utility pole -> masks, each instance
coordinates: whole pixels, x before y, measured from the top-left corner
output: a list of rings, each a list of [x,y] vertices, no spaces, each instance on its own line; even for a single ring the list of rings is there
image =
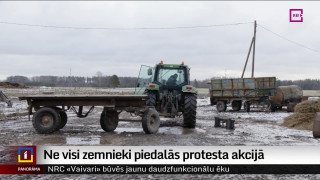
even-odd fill
[[[251,42],[249,50],[247,56],[245,64],[243,70],[241,77],[242,78],[243,78],[247,65],[250,54],[252,47],[252,46],[254,42],[254,37],[253,37]]]
[[[256,37],[256,25],[257,27],[256,23],[256,19],[254,22],[254,38],[253,49],[252,64],[252,74],[251,76],[253,79],[254,75],[254,70],[255,56],[255,51]]]
[[[241,77],[242,78],[243,78],[247,65],[248,61],[251,51],[251,50],[253,46],[252,62],[252,72],[251,76],[253,79],[254,75],[254,71],[255,55],[255,51],[256,35],[256,26],[257,28],[256,19],[254,22],[254,35],[251,42],[247,56],[245,64],[243,70]]]

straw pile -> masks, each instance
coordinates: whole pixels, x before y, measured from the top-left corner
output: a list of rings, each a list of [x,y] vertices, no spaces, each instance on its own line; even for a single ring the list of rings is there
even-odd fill
[[[295,109],[294,114],[289,116],[285,118],[283,123],[282,125],[287,127],[302,130],[312,130],[313,128],[313,123],[316,116],[316,112],[320,112],[320,100],[316,101],[303,101],[303,102],[296,105]]]
[[[304,101],[301,103],[297,104],[297,106],[295,108],[295,112],[300,113],[313,113],[320,112],[320,100],[316,101]]]
[[[0,87],[7,88],[26,88],[28,87],[23,84],[16,83],[4,82],[0,82]]]

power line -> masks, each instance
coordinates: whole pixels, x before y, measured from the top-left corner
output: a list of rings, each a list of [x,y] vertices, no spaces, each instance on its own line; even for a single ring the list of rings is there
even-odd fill
[[[21,26],[35,27],[50,28],[63,29],[84,30],[117,30],[121,31],[130,30],[167,30],[182,29],[186,29],[207,28],[217,27],[228,26],[234,26],[248,24],[252,24],[255,22],[244,22],[225,24],[218,24],[208,25],[188,26],[167,27],[148,27],[128,28],[108,27],[83,27],[63,26],[43,25],[38,24],[34,24],[18,23],[12,22],[0,21],[0,24],[12,25]],[[259,24],[256,25],[275,35],[285,40],[304,48],[317,53],[320,53],[320,51],[310,48],[304,45],[297,42],[291,40],[277,33],[276,33],[269,29]]]
[[[283,39],[299,46],[314,52],[319,53],[320,53],[320,51],[310,48],[304,45],[297,42],[291,40],[283,36],[276,33],[265,27],[261,25],[257,24],[258,26],[266,30],[267,31],[268,31],[277,36]]]
[[[188,26],[168,27],[145,27],[131,28],[127,28],[107,27],[82,27],[62,26],[45,25],[33,24],[28,24],[22,23],[8,22],[0,21],[0,24],[14,25],[21,26],[37,27],[48,28],[67,29],[84,30],[164,30],[183,29],[188,29],[203,28],[207,28],[225,26],[233,26],[247,24],[254,23],[252,22],[245,22],[226,24],[220,24],[208,25]]]

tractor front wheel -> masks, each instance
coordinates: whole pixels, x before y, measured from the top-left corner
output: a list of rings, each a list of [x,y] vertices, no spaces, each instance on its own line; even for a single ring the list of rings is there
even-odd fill
[[[186,94],[185,97],[184,102],[184,107],[183,118],[184,118],[183,122],[183,126],[187,128],[195,128],[196,122],[196,118],[197,100],[197,94]]]

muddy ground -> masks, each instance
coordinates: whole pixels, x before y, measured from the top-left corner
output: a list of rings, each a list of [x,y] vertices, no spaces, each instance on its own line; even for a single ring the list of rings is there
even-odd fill
[[[57,132],[48,135],[36,133],[31,122],[25,114],[25,102],[21,102],[16,99],[13,94],[9,95],[14,99],[14,108],[10,110],[6,107],[0,115],[0,152],[5,146],[24,145],[71,145],[136,146],[224,146],[231,146],[235,145],[244,146],[250,145],[265,146],[282,146],[287,145],[291,146],[302,145],[318,145],[320,141],[313,138],[311,131],[289,129],[279,125],[283,122],[283,118],[291,114],[284,111],[272,113],[257,109],[249,113],[243,111],[237,112],[233,112],[228,108],[228,112],[218,113],[215,106],[209,106],[209,100],[203,92],[200,99],[198,99],[197,120],[197,124],[195,129],[185,129],[181,127],[182,123],[182,118],[169,119],[167,118],[161,118],[161,126],[158,133],[150,135],[144,133],[140,122],[119,122],[118,128],[112,133],[105,132],[100,128],[99,120],[102,107],[96,107],[92,113],[86,118],[79,119],[72,112],[68,112],[68,123],[64,128]],[[213,178],[232,179],[320,179],[319,175],[43,175],[39,176],[27,175],[13,175],[9,176],[1,176],[0,179],[4,178],[23,179],[27,178],[36,179],[53,179],[57,178],[74,179],[99,179],[103,178],[122,179],[147,179],[151,178],[162,179],[209,179]],[[228,130],[224,128],[214,128],[214,116],[230,118],[235,120],[235,130]],[[126,112],[119,115],[126,118],[130,116]]]

